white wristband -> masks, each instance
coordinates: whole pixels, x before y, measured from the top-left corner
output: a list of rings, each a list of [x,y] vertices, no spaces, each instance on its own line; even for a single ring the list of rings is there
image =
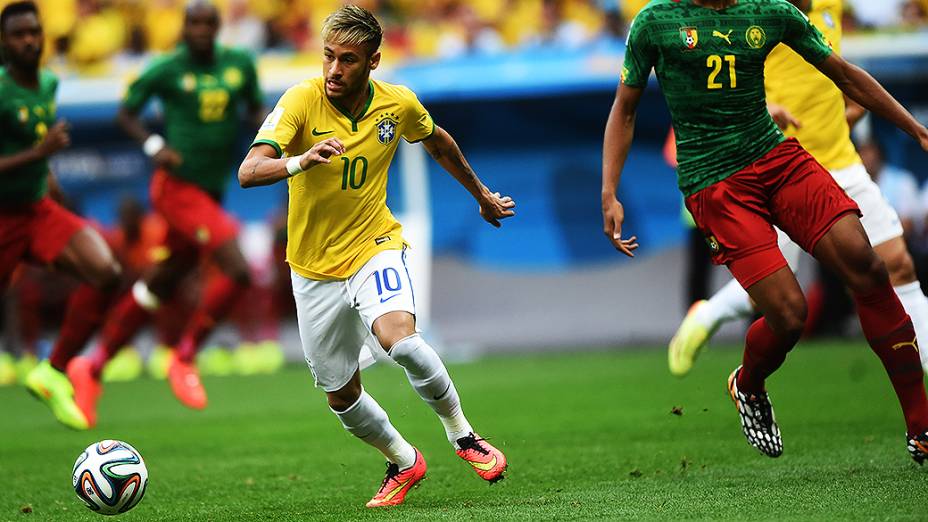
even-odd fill
[[[286,168],[290,176],[293,176],[302,173],[304,171],[300,163],[300,156],[289,158],[286,164]]]
[[[163,137],[157,134],[151,134],[145,141],[143,145],[143,152],[149,157],[153,157],[166,147],[166,142]]]

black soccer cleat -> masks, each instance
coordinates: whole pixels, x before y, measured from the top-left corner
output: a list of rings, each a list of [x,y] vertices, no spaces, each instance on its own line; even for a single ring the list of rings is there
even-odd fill
[[[928,459],[928,430],[926,432],[908,439],[907,449],[915,462],[921,465]]]
[[[743,432],[749,444],[767,456],[773,458],[779,457],[783,451],[783,444],[771,403],[766,392],[759,394],[745,394],[737,389],[737,377],[741,370],[741,365],[733,371],[728,380],[728,390],[731,398],[735,404],[739,414]]]

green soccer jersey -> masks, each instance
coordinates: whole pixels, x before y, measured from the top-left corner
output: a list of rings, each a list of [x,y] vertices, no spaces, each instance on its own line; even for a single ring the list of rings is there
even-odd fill
[[[193,60],[188,49],[182,45],[172,52],[156,60],[130,85],[122,106],[133,112],[141,111],[148,100],[154,97],[160,100],[164,117],[167,144],[182,156],[183,162],[172,174],[191,182],[216,195],[223,193],[232,165],[242,156],[236,150],[242,103],[260,105],[262,101],[254,61],[246,52],[217,45],[213,64],[199,64]]]
[[[782,42],[813,64],[822,63],[832,52],[827,41],[802,12],[785,0],[738,0],[736,4],[725,9],[715,10],[695,5],[692,0],[653,0],[636,17],[630,30],[622,78],[624,85],[641,88],[646,86],[650,73],[654,68],[671,113],[677,142],[679,188],[686,195],[690,195],[737,172],[753,163],[783,141],[784,137],[767,111],[764,84],[764,63],[771,50]]]
[[[55,95],[58,87],[58,79],[51,73],[44,70],[40,71],[38,90],[33,90],[20,86],[8,74],[5,68],[0,68],[0,155],[5,156],[14,154],[30,149],[42,141],[56,119]],[[47,192],[47,178],[49,171],[48,160],[42,159],[25,165],[13,172],[4,173],[0,189],[0,205],[30,203],[40,200]]]

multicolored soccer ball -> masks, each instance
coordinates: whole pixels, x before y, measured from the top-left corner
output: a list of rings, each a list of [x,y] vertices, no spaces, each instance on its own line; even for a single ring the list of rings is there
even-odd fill
[[[72,475],[72,484],[78,497],[92,510],[103,515],[113,515],[126,512],[138,504],[144,495],[148,482],[148,472],[140,453],[129,444],[116,440],[104,440],[88,446],[75,462]]]

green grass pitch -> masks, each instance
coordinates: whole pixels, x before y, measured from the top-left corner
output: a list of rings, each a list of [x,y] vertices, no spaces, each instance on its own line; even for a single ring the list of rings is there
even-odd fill
[[[211,402],[206,412],[187,411],[174,400],[165,383],[148,380],[109,386],[101,402],[101,422],[95,430],[80,434],[58,426],[47,411],[20,388],[1,388],[0,471],[0,520],[103,520],[80,504],[70,487],[70,468],[81,449],[104,437],[124,439],[141,450],[150,471],[149,490],[140,505],[118,519],[128,521],[447,519],[499,520],[602,519],[848,520],[859,519],[926,520],[928,471],[912,463],[904,447],[904,427],[896,400],[880,364],[864,344],[802,343],[768,385],[785,439],[785,456],[772,461],[745,444],[724,380],[740,358],[737,349],[714,349],[706,353],[690,377],[680,380],[668,376],[663,349],[552,356],[499,357],[450,367],[471,422],[505,452],[511,462],[507,480],[487,486],[449,449],[439,422],[411,390],[399,368],[375,368],[364,372],[365,387],[384,405],[398,429],[423,452],[429,465],[427,479],[407,497],[406,505],[373,512],[362,507],[381,481],[384,465],[378,453],[348,435],[327,408],[307,369],[295,365],[274,376],[206,379]]]

